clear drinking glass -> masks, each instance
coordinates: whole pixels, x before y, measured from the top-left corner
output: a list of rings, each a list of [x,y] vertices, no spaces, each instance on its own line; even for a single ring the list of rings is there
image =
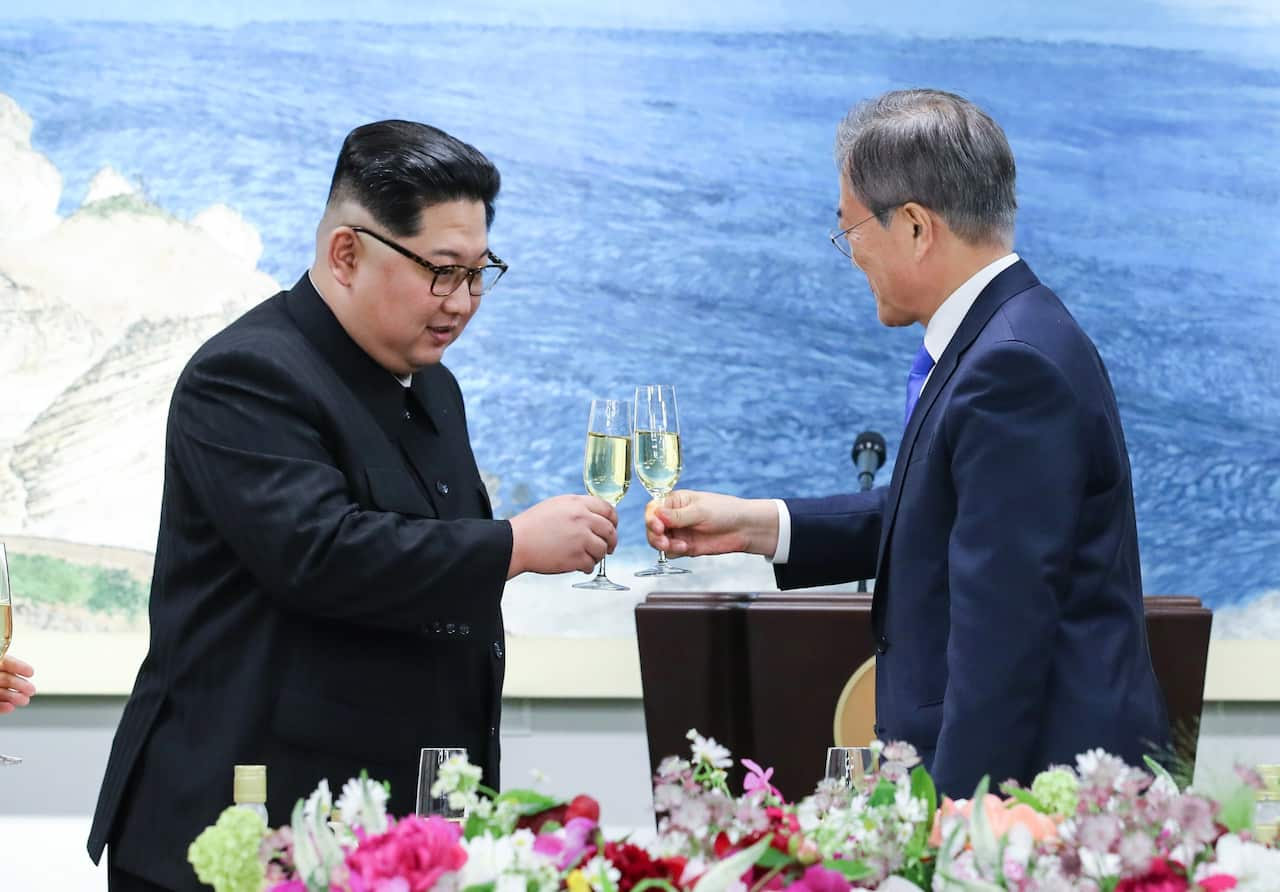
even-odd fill
[[[4,544],[0,542],[0,661],[4,658],[12,639],[13,631],[12,600],[7,560],[7,555]],[[21,763],[22,758],[0,754],[0,765],[11,765]]]
[[[827,751],[825,778],[838,781],[856,791],[864,791],[867,777],[876,768],[876,755],[870,747],[830,747]]]
[[[675,488],[683,469],[678,412],[674,385],[644,385],[636,388],[634,403],[635,408],[634,429],[636,472],[643,486],[659,504]],[[634,573],[638,577],[674,575],[689,573],[688,569],[671,564],[663,551],[659,551],[656,565]]]
[[[448,796],[432,796],[431,791],[439,776],[441,766],[451,758],[458,756],[466,756],[466,748],[452,747],[444,748],[422,748],[420,754],[420,766],[415,814],[423,817],[436,815],[450,821],[461,823],[465,818],[465,810],[450,808]]]
[[[591,403],[583,467],[584,482],[588,492],[615,506],[619,502],[629,487],[631,479],[631,428],[632,406],[631,401],[610,399],[593,399]],[[573,584],[573,588],[618,591],[629,590],[627,586],[617,584],[606,577],[606,554],[601,560],[595,576],[591,580]]]

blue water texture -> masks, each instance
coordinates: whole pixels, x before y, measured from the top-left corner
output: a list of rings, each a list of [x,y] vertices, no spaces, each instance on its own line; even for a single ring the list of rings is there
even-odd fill
[[[261,267],[287,286],[307,267],[336,151],[350,127],[385,116],[427,120],[479,146],[497,162],[505,180],[490,244],[512,269],[447,358],[465,389],[477,460],[500,478],[503,514],[555,493],[582,491],[581,459],[589,399],[654,381],[677,384],[686,460],[684,485],[752,496],[819,495],[855,486],[848,450],[857,431],[877,428],[898,449],[905,375],[922,330],[881,328],[865,281],[828,243],[838,191],[831,149],[836,125],[853,101],[888,89],[922,84],[956,90],[984,105],[1005,127],[1019,163],[1018,249],[1097,341],[1119,396],[1131,455],[1147,592],[1196,594],[1213,606],[1245,602],[1280,586],[1280,169],[1280,66],[1221,52],[1024,39],[942,39],[875,34],[662,32],[613,29],[313,22],[210,26],[0,21],[0,86],[35,119],[34,143],[65,176],[64,214],[78,206],[94,172],[107,163],[140,182],[154,201],[183,219],[217,201],[232,205],[260,231],[266,247]],[[644,492],[637,485],[621,504],[623,545],[641,550]]]

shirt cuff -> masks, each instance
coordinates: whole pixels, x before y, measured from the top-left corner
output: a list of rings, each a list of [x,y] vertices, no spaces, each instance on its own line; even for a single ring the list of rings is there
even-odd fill
[[[778,514],[778,530],[777,547],[774,554],[770,559],[772,564],[786,564],[789,559],[791,540],[791,520],[788,508],[782,499],[774,499]]]

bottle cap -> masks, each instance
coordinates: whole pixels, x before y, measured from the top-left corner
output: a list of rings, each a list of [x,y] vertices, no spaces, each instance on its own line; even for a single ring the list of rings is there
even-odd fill
[[[266,780],[266,765],[234,765],[234,786],[233,799],[236,804],[258,803],[265,804],[267,787]]]

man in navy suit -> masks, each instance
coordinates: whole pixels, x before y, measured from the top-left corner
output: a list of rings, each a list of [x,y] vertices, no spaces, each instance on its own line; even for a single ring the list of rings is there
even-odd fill
[[[924,338],[908,376],[905,430],[889,486],[853,495],[772,502],[683,490],[648,512],[649,542],[675,556],[747,551],[772,557],[779,587],[794,588],[876,577],[872,622],[877,658],[877,736],[915,744],[943,793],[969,797],[982,776],[1028,782],[1043,768],[1099,746],[1133,763],[1168,742],[1168,721],[1148,650],[1130,469],[1116,399],[1098,351],[1061,302],[1014,252],[1015,160],[1002,130],[985,112],[958,96],[926,89],[890,93],[856,107],[841,125],[837,139],[841,229],[832,240],[866,275],[883,325],[923,325]]]

